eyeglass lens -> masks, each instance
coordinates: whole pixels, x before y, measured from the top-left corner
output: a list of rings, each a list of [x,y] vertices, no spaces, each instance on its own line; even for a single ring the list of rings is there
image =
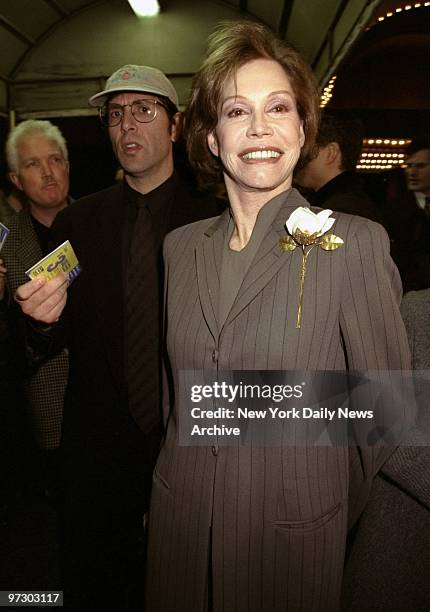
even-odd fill
[[[103,124],[111,127],[119,124],[122,120],[125,112],[125,108],[129,107],[133,116],[138,122],[145,123],[153,121],[156,117],[157,105],[157,101],[144,99],[145,100],[136,100],[129,104],[123,105],[108,103],[104,106],[100,108],[100,118]]]

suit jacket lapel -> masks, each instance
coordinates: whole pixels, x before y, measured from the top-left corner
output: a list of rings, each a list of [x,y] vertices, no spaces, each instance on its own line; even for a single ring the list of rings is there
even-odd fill
[[[285,199],[269,231],[263,240],[252,262],[240,288],[238,294],[230,312],[226,320],[226,324],[230,323],[263,289],[280,269],[284,265],[287,258],[291,257],[291,252],[285,252],[281,250],[279,242],[281,237],[287,233],[285,226],[286,221],[295,208],[299,206],[310,206],[305,199],[294,189],[287,193]]]
[[[220,331],[218,317],[219,305],[220,275],[222,255],[229,218],[229,210],[226,210],[205,232],[201,242],[196,248],[196,256],[197,278],[199,296],[204,316],[207,324],[214,338],[218,338]]]
[[[14,293],[18,286],[29,280],[23,272],[36,264],[42,257],[42,253],[34,230],[29,212],[25,210],[19,213],[14,219],[16,232],[12,231],[8,239],[11,252],[14,250],[21,266],[14,266],[8,271],[9,285]]]
[[[21,214],[19,231],[20,241],[20,245],[17,250],[18,255],[23,263],[26,270],[34,265],[43,256],[32,224],[29,212],[26,211]]]

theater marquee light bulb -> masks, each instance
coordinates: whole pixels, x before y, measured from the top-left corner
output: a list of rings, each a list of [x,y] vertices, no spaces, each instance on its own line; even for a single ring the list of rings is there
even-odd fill
[[[160,12],[160,8],[158,0],[128,0],[131,7],[137,16],[142,17],[155,16]]]

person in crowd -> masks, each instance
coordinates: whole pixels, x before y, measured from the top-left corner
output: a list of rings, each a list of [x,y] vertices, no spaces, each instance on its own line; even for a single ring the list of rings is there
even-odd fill
[[[404,292],[414,291],[429,288],[430,284],[430,138],[421,137],[413,140],[406,151],[404,174],[405,181],[401,177],[402,182],[396,190],[391,190],[387,198],[384,213],[384,225],[389,233],[392,244],[392,256],[399,270],[402,280]]]
[[[10,183],[4,188],[0,189],[0,222],[7,224],[7,220],[22,209],[24,202],[23,194],[20,190]]]
[[[300,156],[313,151],[318,122],[318,98],[310,69],[298,53],[260,24],[239,21],[221,25],[209,40],[208,54],[195,78],[186,118],[188,150],[191,162],[209,183],[224,177],[230,207],[220,217],[188,225],[171,233],[165,240],[166,298],[168,369],[173,375],[174,396],[166,413],[167,430],[154,473],[149,530],[146,601],[148,610],[238,611],[338,610],[348,525],[354,524],[365,503],[372,478],[382,466],[387,466],[392,447],[365,448],[336,446],[242,445],[215,436],[204,439],[203,445],[183,433],[186,422],[176,403],[184,394],[184,373],[203,371],[220,382],[222,373],[238,370],[277,371],[401,370],[410,368],[409,346],[399,310],[401,291],[399,275],[389,255],[389,242],[383,227],[363,217],[333,213],[335,236],[344,241],[339,248],[326,253],[317,242],[325,234],[324,223],[308,233],[302,215],[312,216],[307,203],[292,186],[293,171]]]
[[[361,154],[363,138],[363,125],[359,118],[348,111],[334,111],[324,110],[321,119],[316,139],[316,145],[308,160],[304,160],[303,164],[295,174],[294,179],[298,186],[313,190],[309,196],[309,200],[313,205],[338,211],[362,216],[380,223],[381,215],[377,207],[366,192],[355,169]]]
[[[175,172],[172,151],[182,129],[177,92],[165,75],[154,67],[126,65],[114,72],[103,90],[90,98],[90,104],[98,106],[100,119],[108,131],[114,152],[124,172],[124,180],[105,190],[77,201],[59,215],[53,228],[57,243],[69,238],[83,270],[66,294],[67,283],[59,277],[47,283],[29,282],[17,290],[17,298],[25,313],[35,320],[28,334],[35,358],[64,345],[69,347],[70,373],[65,402],[62,448],[64,460],[65,489],[63,538],[66,606],[72,610],[90,609],[117,612],[142,607],[142,570],[145,552],[144,515],[148,510],[152,471],[159,447],[161,428],[160,380],[161,360],[161,244],[165,234],[180,225],[219,213],[216,201],[191,191]]]
[[[408,189],[414,194],[417,206],[424,211],[427,216],[430,216],[430,138],[425,139],[416,139],[409,146],[406,153],[405,164],[405,171]]]
[[[8,530],[22,496],[28,489],[32,477],[36,473],[39,477],[41,468],[40,459],[35,451],[35,446],[25,416],[22,383],[25,372],[25,365],[21,343],[17,342],[17,330],[14,325],[15,321],[11,314],[7,294],[6,278],[7,270],[0,254],[0,408],[0,530]],[[34,469],[35,461],[38,467]],[[41,492],[39,488],[38,497]]]
[[[364,610],[389,610],[396,612],[407,610],[426,611],[430,597],[430,516],[427,505],[416,501],[417,496],[409,494],[407,486],[401,487],[383,475],[377,475],[373,483],[368,503],[362,515],[346,568],[343,597],[343,609],[349,612],[360,612]],[[406,484],[418,480],[423,490],[430,487],[430,470],[424,459],[428,454],[430,434],[430,413],[428,402],[430,355],[430,288],[417,291],[410,291],[403,297],[400,308],[405,325],[411,351],[417,409],[417,424],[421,432],[420,447],[404,448],[409,457],[407,462],[403,461],[403,470],[406,476]],[[427,442],[422,439],[423,435],[427,436]]]
[[[407,293],[403,298],[401,306],[401,310],[407,331],[411,350],[413,368],[419,370],[430,369],[430,289]]]
[[[10,351],[8,322],[3,301],[6,289],[6,269],[2,258],[0,256],[0,383],[3,388],[0,392],[0,396],[3,406],[8,406],[11,401],[11,387],[6,375]],[[5,470],[3,469],[0,478],[0,528],[6,526],[8,506],[13,489],[10,485],[11,481],[10,477],[4,476]],[[1,465],[5,467],[10,459],[7,446],[7,441],[10,433],[7,426],[9,419],[4,420],[4,416],[0,420],[0,433],[6,432],[1,436],[0,459]],[[11,411],[6,408],[6,412],[8,415]],[[6,447],[6,452],[1,451]],[[2,410],[4,415],[5,409]]]
[[[10,131],[6,144],[6,154],[9,170],[9,180],[22,195],[23,209],[8,219],[9,234],[4,245],[2,253],[7,270],[8,292],[4,299],[8,301],[11,317],[17,316],[16,305],[11,298],[19,285],[27,281],[26,271],[48,253],[53,223],[56,216],[69,203],[69,172],[68,153],[65,140],[59,129],[49,121],[28,120],[21,123]],[[68,373],[68,357],[65,348],[32,372],[26,374],[23,381],[26,407],[30,417],[30,426],[39,454],[40,465],[39,484],[42,493],[50,497],[54,502],[59,490],[59,452],[64,396]]]

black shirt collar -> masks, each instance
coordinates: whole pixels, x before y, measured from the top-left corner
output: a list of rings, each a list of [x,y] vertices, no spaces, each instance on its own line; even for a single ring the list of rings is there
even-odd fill
[[[165,214],[164,208],[161,204],[167,202],[170,196],[174,191],[177,180],[177,176],[175,171],[169,178],[149,193],[143,194],[135,190],[128,184],[126,180],[123,181],[125,200],[131,206],[136,207],[143,205],[148,208],[153,217],[157,217]]]

